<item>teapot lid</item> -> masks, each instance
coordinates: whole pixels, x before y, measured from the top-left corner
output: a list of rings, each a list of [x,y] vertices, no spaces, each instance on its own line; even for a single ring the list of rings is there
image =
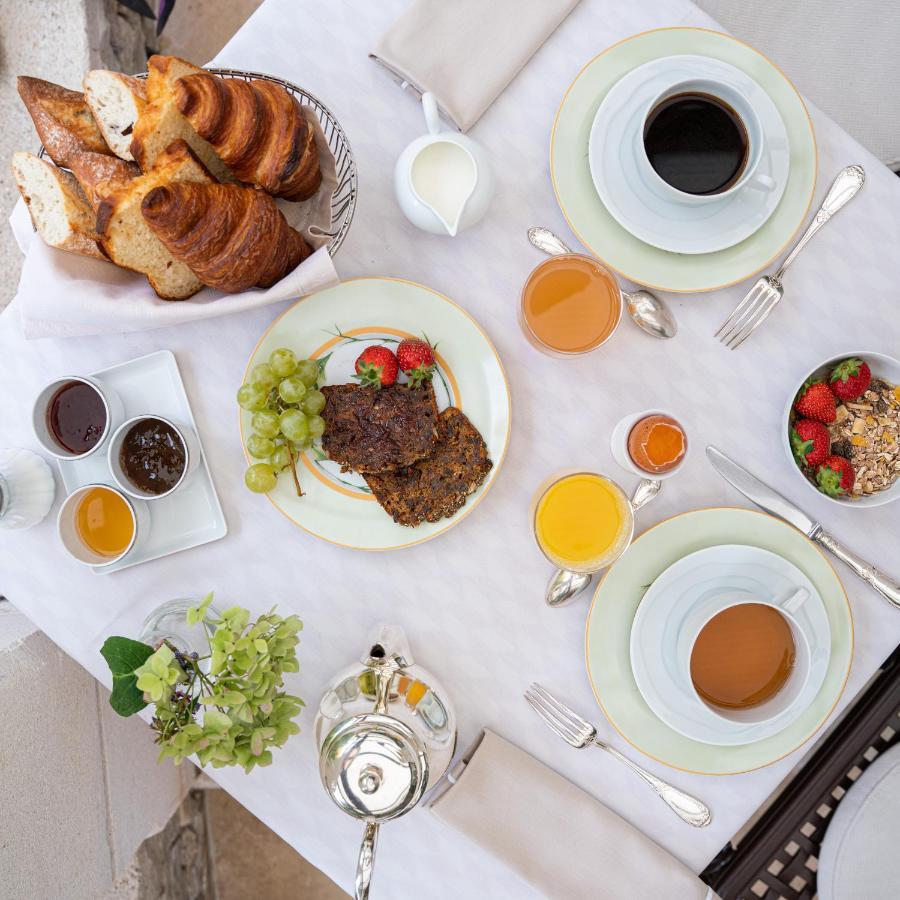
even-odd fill
[[[357,818],[384,821],[401,815],[416,805],[424,791],[428,778],[428,764],[423,743],[409,727],[395,718],[377,712],[348,718],[334,727],[325,738],[320,753],[320,773],[323,784],[335,803],[347,813]]]

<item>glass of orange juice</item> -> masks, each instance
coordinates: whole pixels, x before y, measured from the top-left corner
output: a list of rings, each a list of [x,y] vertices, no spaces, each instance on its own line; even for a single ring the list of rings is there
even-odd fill
[[[606,342],[618,326],[622,313],[622,295],[615,277],[596,260],[588,256],[569,252],[557,254],[539,264],[530,274],[523,288],[519,308],[519,320],[524,333],[533,346],[549,355],[564,357],[583,354],[596,349]]]
[[[634,530],[634,505],[618,484],[601,474],[585,471],[571,470],[556,475],[544,482],[535,494],[532,506],[533,533],[538,546],[546,558],[558,569],[548,587],[546,598],[549,605],[560,606],[568,602],[589,584],[593,573],[612,564],[630,544]]]

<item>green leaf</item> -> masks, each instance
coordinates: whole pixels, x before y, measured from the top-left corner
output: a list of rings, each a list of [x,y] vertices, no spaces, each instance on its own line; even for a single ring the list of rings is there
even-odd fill
[[[215,733],[222,733],[228,730],[233,724],[231,719],[225,714],[217,710],[213,709],[206,711],[204,718],[204,725],[206,729]]]
[[[136,685],[137,680],[133,673],[126,674],[113,674],[113,689],[109,699],[110,705],[118,715],[125,717],[131,716],[144,708],[147,704],[143,696],[143,692],[138,689]]]
[[[114,676],[130,674],[147,660],[154,652],[154,648],[144,643],[120,636],[113,636],[106,639],[100,651]]]

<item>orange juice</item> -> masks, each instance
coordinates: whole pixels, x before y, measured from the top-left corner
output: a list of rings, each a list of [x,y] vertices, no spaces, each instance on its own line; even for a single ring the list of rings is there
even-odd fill
[[[628,499],[619,487],[603,476],[591,473],[575,473],[556,479],[540,496],[534,510],[534,531],[539,546],[550,561],[561,568],[573,571],[590,572],[600,569],[614,561],[624,550],[631,538],[633,529],[633,513]]]
[[[128,549],[134,535],[135,527],[131,510],[127,502],[116,492],[104,487],[94,487],[86,492],[75,510],[75,528],[80,539],[90,550],[102,556],[111,557],[118,557]]]
[[[563,355],[585,353],[601,345],[614,331],[621,316],[621,295],[615,278],[594,260],[577,254],[567,254],[550,258],[537,266],[528,279],[523,290],[520,313],[526,335],[540,349]]]

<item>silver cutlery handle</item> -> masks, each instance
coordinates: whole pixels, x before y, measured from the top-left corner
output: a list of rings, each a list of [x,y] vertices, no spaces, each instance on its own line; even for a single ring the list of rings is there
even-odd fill
[[[700,800],[680,790],[656,777],[613,748],[598,739],[594,739],[594,744],[609,753],[618,760],[627,766],[647,783],[666,804],[685,822],[695,827],[704,827],[711,822],[711,813],[708,807]]]
[[[874,566],[840,544],[838,540],[824,530],[820,530],[813,538],[852,569],[855,574],[886,598],[894,606],[900,610],[900,584],[882,573]]]
[[[558,236],[548,229],[544,227],[531,227],[528,231],[528,237],[533,246],[551,256],[569,254],[573,252]]]
[[[865,183],[865,173],[861,165],[850,165],[841,170],[835,179],[814,218],[803,235],[772,277],[780,281],[784,273],[799,253],[809,241],[833,215],[855,196]]]

